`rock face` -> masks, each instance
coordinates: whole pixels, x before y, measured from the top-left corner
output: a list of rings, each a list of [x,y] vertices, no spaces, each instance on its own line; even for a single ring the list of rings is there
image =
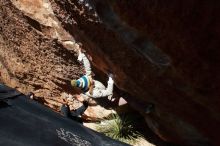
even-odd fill
[[[83,73],[81,66],[77,61],[75,46],[75,39],[61,26],[61,22],[56,18],[50,2],[46,0],[36,0],[32,1],[26,0],[17,1],[14,0],[10,1],[1,1],[1,12],[0,19],[1,23],[0,27],[1,31],[0,36],[0,63],[1,81],[12,87],[16,88],[24,93],[31,92],[35,92],[36,100],[52,108],[58,112],[63,102],[62,97],[66,98],[63,94],[70,93],[73,95],[79,93],[70,86],[70,79],[79,78]],[[107,116],[113,112],[112,110],[108,110],[99,106],[91,106],[85,113],[86,120],[96,120]],[[71,109],[76,109],[83,104],[73,100],[67,103],[69,103]]]
[[[220,122],[219,91],[220,87],[219,68],[219,41],[220,35],[219,14],[220,6],[218,1],[209,1],[205,2],[197,0],[185,1],[174,1],[166,2],[162,0],[137,1],[133,0],[111,1],[96,0],[92,1],[86,0],[68,0],[64,1],[54,0],[34,0],[30,1],[24,0],[17,1],[13,0],[9,1],[1,0],[0,27],[1,33],[0,38],[1,42],[0,57],[3,66],[1,70],[3,75],[2,80],[6,83],[21,87],[39,91],[43,91],[41,97],[48,93],[53,97],[57,97],[62,91],[70,92],[67,82],[71,78],[77,78],[81,72],[74,58],[74,47],[65,47],[69,40],[83,43],[83,47],[92,58],[92,63],[100,72],[97,77],[101,78],[110,71],[115,74],[115,79],[118,90],[131,106],[137,110],[144,116],[149,127],[164,140],[188,146],[203,146],[220,145],[220,141],[217,134]],[[154,110],[148,115],[145,111],[150,102],[154,105]]]
[[[81,72],[79,66],[74,59],[76,55],[73,49],[66,49],[54,38],[60,38],[54,35],[57,26],[52,26],[58,23],[57,22],[51,13],[54,13],[50,9],[42,8],[40,1],[22,1],[12,1],[13,5],[10,1],[1,1],[1,13],[0,17],[1,23],[1,31],[0,35],[1,41],[0,57],[2,66],[1,73],[2,71],[2,81],[13,87],[17,88],[23,92],[34,91],[35,95],[41,97],[59,97],[63,87],[67,88],[67,84],[70,78],[78,77]],[[70,37],[63,31],[63,35],[67,38]],[[37,12],[41,12],[37,16],[33,15]]]

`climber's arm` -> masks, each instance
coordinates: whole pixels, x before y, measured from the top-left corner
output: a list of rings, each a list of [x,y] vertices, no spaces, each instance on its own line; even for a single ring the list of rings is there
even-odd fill
[[[105,97],[109,96],[113,94],[113,88],[114,82],[112,78],[110,77],[109,76],[108,85],[106,89],[100,89],[96,88],[98,89],[94,88],[93,90],[93,94],[90,96],[93,98],[98,98]]]
[[[80,51],[79,53],[78,60],[82,62],[83,62],[84,67],[86,72],[86,75],[89,76],[91,75],[91,66],[89,61],[85,54]]]

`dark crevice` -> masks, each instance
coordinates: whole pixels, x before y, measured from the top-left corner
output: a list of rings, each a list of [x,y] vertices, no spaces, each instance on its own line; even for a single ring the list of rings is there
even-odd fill
[[[26,15],[27,22],[33,27],[39,31],[42,32],[41,25],[40,23],[33,19],[27,16]]]

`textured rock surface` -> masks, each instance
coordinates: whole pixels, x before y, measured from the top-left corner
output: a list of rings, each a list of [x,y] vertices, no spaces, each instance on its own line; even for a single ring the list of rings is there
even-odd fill
[[[16,1],[12,0],[12,2],[1,0],[0,19],[1,22],[0,27],[0,63],[1,81],[12,87],[16,88],[24,93],[30,92],[34,92],[37,99],[42,103],[58,111],[60,110],[60,107],[63,102],[62,97],[65,92],[73,94],[79,93],[71,88],[69,83],[70,79],[77,78],[84,73],[83,72],[81,66],[77,61],[76,52],[73,44],[68,42],[70,39],[73,43],[75,41],[73,37],[61,27],[60,23],[56,18],[53,12],[50,2],[46,0],[35,0],[31,1],[27,0]],[[107,110],[104,108],[98,106],[96,107],[90,107],[86,113],[86,118],[89,120],[96,120],[107,116],[112,113],[112,110]],[[69,102],[71,109],[76,109],[83,104],[74,101]],[[103,114],[99,114],[101,110]]]
[[[18,87],[29,88],[33,90],[42,91],[43,96],[48,93],[53,97],[59,96],[60,92],[69,92],[69,88],[66,84],[68,79],[78,77],[80,73],[78,69],[79,65],[75,62],[74,55],[74,47],[70,50],[65,48],[63,40],[75,40],[83,43],[83,48],[91,55],[93,63],[102,73],[100,78],[109,71],[115,74],[116,85],[130,104],[137,110],[144,115],[149,126],[153,131],[163,139],[184,145],[208,146],[209,145],[220,145],[220,143],[217,129],[220,129],[219,84],[220,80],[219,75],[219,55],[220,57],[219,44],[220,32],[219,25],[220,20],[218,16],[220,8],[219,2],[214,0],[205,2],[197,0],[189,1],[174,1],[166,2],[162,0],[137,1],[133,0],[110,1],[96,0],[92,1],[70,0],[63,1],[55,0],[35,0],[31,2],[35,4],[39,2],[51,4],[51,7],[39,5],[39,8],[33,8],[28,11],[23,9],[28,6],[28,1],[24,0],[18,2],[11,0],[22,12],[19,11],[7,1],[1,0],[3,6],[0,11],[1,49],[0,55],[3,66],[2,72],[5,74],[2,80],[7,83]],[[145,110],[149,102],[155,104],[155,110],[150,114],[145,114]],[[44,15],[40,16],[35,11],[41,11]]]

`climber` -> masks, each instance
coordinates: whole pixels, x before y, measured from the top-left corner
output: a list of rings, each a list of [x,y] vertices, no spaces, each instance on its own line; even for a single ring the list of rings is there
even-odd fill
[[[114,75],[110,74],[109,75],[108,85],[107,88],[100,82],[92,78],[91,66],[89,61],[85,54],[83,53],[82,52],[80,47],[77,43],[76,46],[78,50],[78,61],[83,62],[86,74],[80,78],[76,80],[71,80],[71,85],[74,87],[80,87],[83,93],[76,97],[80,101],[89,100],[91,96],[91,98],[111,97],[113,93],[113,86],[114,82],[112,78],[113,76]]]

